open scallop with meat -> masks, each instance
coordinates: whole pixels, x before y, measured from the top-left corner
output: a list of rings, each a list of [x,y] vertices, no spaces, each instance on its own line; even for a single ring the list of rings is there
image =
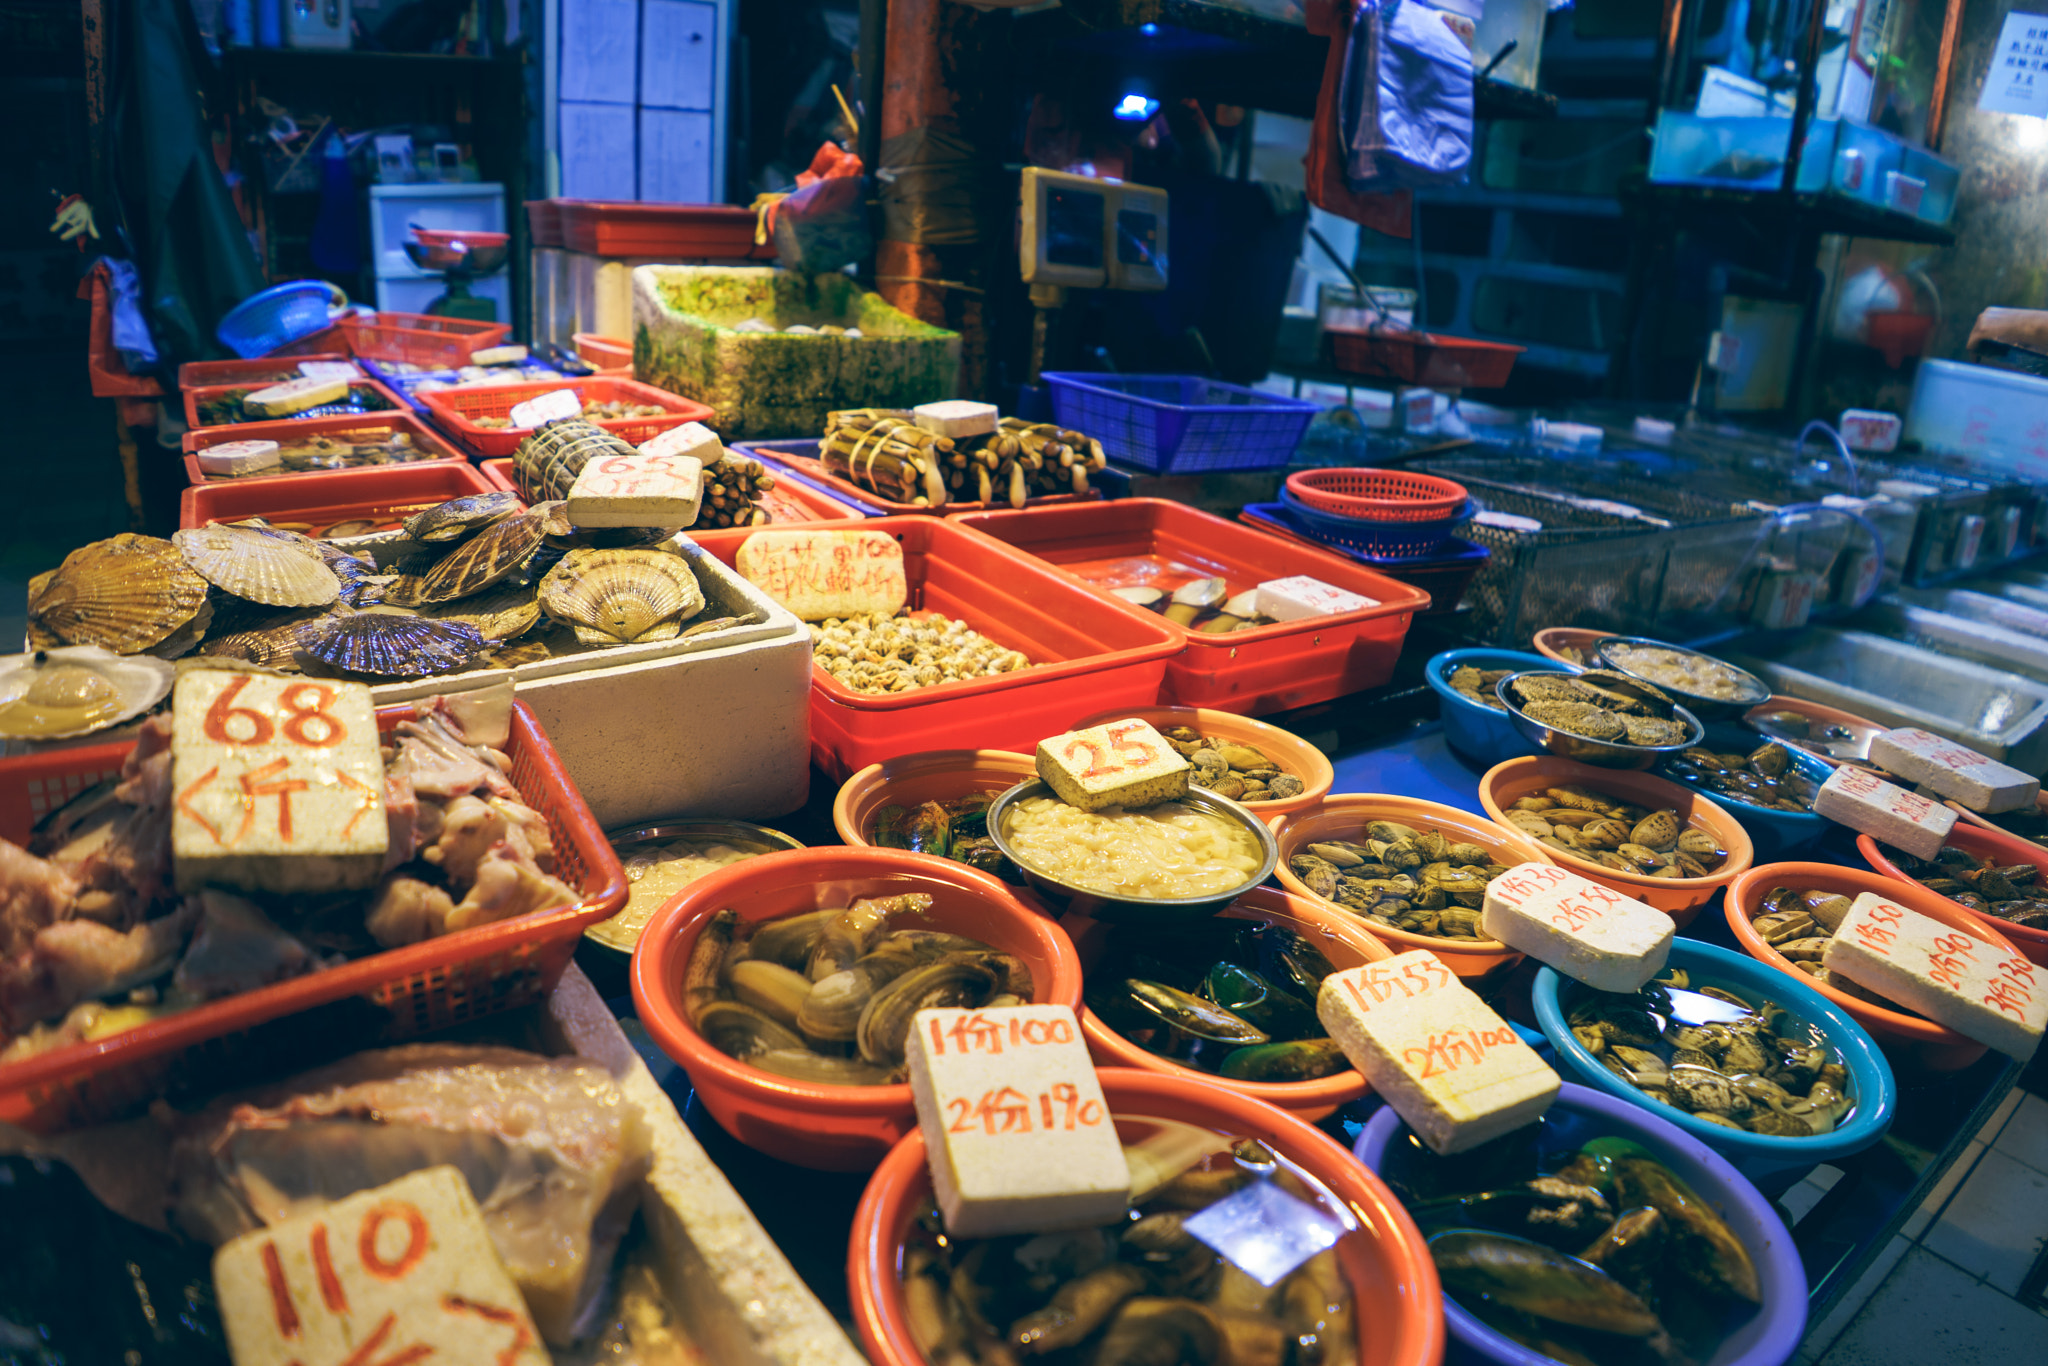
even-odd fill
[[[280,535],[265,527],[216,524],[175,533],[172,540],[193,570],[221,591],[258,603],[279,607],[312,607],[335,603],[341,592],[340,581],[308,539]]]
[[[543,578],[538,599],[549,616],[572,627],[581,643],[597,645],[659,641],[678,636],[683,620],[703,610],[706,599],[688,563],[679,555],[665,549],[573,549]]]
[[[29,740],[51,740],[80,736],[121,724],[155,707],[168,693],[176,673],[172,664],[149,656],[121,656],[100,647],[69,647],[0,659],[0,738]]]
[[[58,569],[31,579],[28,606],[30,637],[39,648],[54,645],[98,646],[122,655],[134,655],[165,641],[192,620],[207,602],[207,580],[194,570],[171,541],[123,532],[70,553]]]

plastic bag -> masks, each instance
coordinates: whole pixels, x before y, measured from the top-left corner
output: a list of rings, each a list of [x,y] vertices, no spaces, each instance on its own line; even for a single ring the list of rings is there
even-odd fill
[[[1362,0],[1355,15],[1338,103],[1345,151],[1344,172],[1349,188],[1361,192],[1462,182],[1470,163],[1473,135],[1473,65],[1470,51],[1447,15],[1414,0]]]
[[[773,239],[781,267],[807,275],[835,271],[867,257],[873,249],[867,201],[868,185],[860,158],[828,141],[820,146],[809,168],[797,176],[798,190],[788,194],[758,196],[755,206],[760,217],[756,238],[757,244]]]
[[[1402,240],[1411,236],[1412,196],[1405,188],[1385,193],[1360,193],[1350,186],[1344,174],[1345,153],[1339,98],[1350,57],[1354,19],[1349,0],[1307,0],[1304,12],[1308,33],[1330,39],[1306,157],[1306,190],[1310,202],[1319,208]]]

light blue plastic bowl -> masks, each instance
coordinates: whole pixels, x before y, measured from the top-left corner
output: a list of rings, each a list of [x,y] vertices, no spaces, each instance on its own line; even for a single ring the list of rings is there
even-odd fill
[[[1451,688],[1446,680],[1454,670],[1464,665],[1485,669],[1580,671],[1571,665],[1558,663],[1532,653],[1492,648],[1461,648],[1439,653],[1426,662],[1424,678],[1441,699],[1440,713],[1446,741],[1452,749],[1485,769],[1508,759],[1543,752],[1517,732],[1507,714],[1472,702]]]
[[[1743,826],[1755,846],[1755,865],[1783,861],[1817,842],[1831,822],[1814,812],[1789,812],[1753,804],[1668,771],[1668,763],[1657,768],[1657,775],[1702,793],[1723,808]],[[1786,745],[1794,768],[1819,787],[1834,771],[1823,759]]]
[[[1646,1110],[1714,1149],[1761,1189],[1776,1196],[1815,1168],[1876,1144],[1892,1121],[1898,1090],[1888,1062],[1870,1035],[1854,1020],[1814,990],[1785,973],[1745,955],[1683,937],[1674,939],[1667,966],[1686,970],[1694,987],[1713,985],[1755,1003],[1771,999],[1802,1023],[1818,1029],[1849,1071],[1848,1092],[1855,1105],[1850,1117],[1832,1133],[1803,1138],[1760,1135],[1712,1124],[1649,1097],[1602,1065],[1572,1034],[1566,1019],[1571,1004],[1592,990],[1544,967],[1532,984],[1532,1002],[1540,1026],[1567,1077]]]
[[[1595,1090],[1567,1082],[1543,1122],[1546,1141],[1576,1148],[1596,1137],[1612,1135],[1639,1141],[1720,1213],[1755,1262],[1765,1299],[1756,1313],[1725,1340],[1701,1366],[1782,1366],[1796,1354],[1807,1324],[1808,1285],[1800,1256],[1791,1236],[1769,1201],[1721,1156],[1664,1119]],[[1491,1328],[1446,1296],[1443,1307],[1452,1345],[1446,1362],[1477,1359],[1506,1366],[1558,1366],[1556,1360],[1518,1344]],[[1363,1165],[1384,1179],[1384,1162],[1394,1144],[1417,1142],[1395,1111],[1385,1106],[1367,1122],[1353,1150]]]

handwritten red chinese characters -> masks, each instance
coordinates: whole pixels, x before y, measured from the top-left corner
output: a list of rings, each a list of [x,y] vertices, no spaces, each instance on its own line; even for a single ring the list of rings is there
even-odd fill
[[[379,871],[389,835],[382,811],[384,781],[374,714],[365,685],[199,669],[181,676],[174,691],[172,752],[173,850],[179,885],[187,891],[205,883],[281,891],[316,890],[369,885]]]
[[[911,1081],[941,1211],[954,1234],[978,1236],[1070,1226],[1122,1213],[1129,1189],[1129,1168],[1072,1010],[1062,1006],[1032,1005],[974,1010],[925,1010],[917,1013],[907,1049]]]
[[[1665,913],[1567,869],[1530,862],[1511,869],[1495,878],[1487,889],[1481,920],[1483,932],[1596,989],[1615,992],[1634,991],[1663,967],[1676,926]]]
[[[862,613],[894,614],[906,604],[908,592],[902,545],[885,533],[865,531],[763,531],[752,533],[738,550],[736,562],[741,574],[801,618],[810,621]]]
[[[1823,961],[1830,971],[1893,1000],[1964,1035],[2019,1058],[2030,1056],[2048,1022],[2048,995],[2036,984],[2037,967],[2007,948],[1868,892],[1858,897],[1828,946]]]
[[[317,1212],[245,1235],[222,1247],[214,1265],[222,1317],[237,1366],[411,1366],[418,1362],[485,1363],[489,1366],[543,1366],[549,1360],[518,1289],[497,1256],[465,1180],[453,1167],[436,1167],[337,1202]]]

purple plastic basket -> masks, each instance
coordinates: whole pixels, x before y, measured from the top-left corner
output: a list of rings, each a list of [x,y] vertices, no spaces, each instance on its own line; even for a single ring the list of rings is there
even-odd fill
[[[1193,376],[1044,372],[1041,377],[1050,388],[1055,422],[1099,440],[1112,462],[1153,473],[1174,474],[1279,468],[1287,464],[1320,405]]]
[[[1749,1251],[1763,1287],[1764,1304],[1700,1366],[1781,1366],[1797,1353],[1807,1323],[1808,1285],[1797,1246],[1769,1201],[1725,1159],[1675,1125],[1635,1105],[1584,1086],[1565,1082],[1545,1121],[1569,1126],[1574,1145],[1605,1134],[1640,1141],[1720,1213]],[[1504,1366],[1556,1366],[1554,1359],[1517,1344],[1480,1321],[1445,1295],[1446,1325],[1458,1345],[1481,1359]],[[1397,1112],[1385,1106],[1368,1121],[1354,1146],[1355,1156],[1378,1176],[1389,1147],[1408,1132]]]

